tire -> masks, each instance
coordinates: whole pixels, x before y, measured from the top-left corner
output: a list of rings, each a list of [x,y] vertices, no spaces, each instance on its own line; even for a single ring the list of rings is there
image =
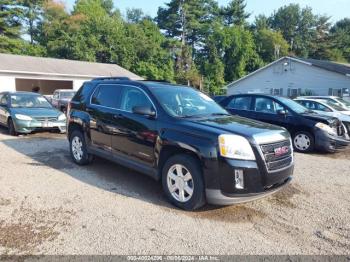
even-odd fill
[[[162,170],[162,183],[163,189],[169,201],[175,206],[188,211],[192,211],[197,209],[201,207],[206,204],[205,195],[205,191],[203,177],[200,165],[196,159],[188,155],[183,154],[179,155],[176,155],[168,159],[165,164]],[[177,178],[180,171],[180,176],[182,179]],[[180,188],[182,188],[181,193],[180,192]],[[179,179],[176,182],[175,179]]]
[[[12,136],[17,136],[18,134],[16,131],[14,124],[12,119],[10,118],[8,121],[8,133]]]
[[[86,165],[90,164],[93,160],[93,155],[92,155],[87,152],[87,148],[85,140],[83,133],[78,130],[76,130],[72,132],[72,133],[69,140],[70,142],[70,153],[73,160],[76,164],[81,165]]]
[[[293,137],[293,145],[294,149],[298,152],[304,153],[308,153],[313,151],[315,147],[315,141],[314,136],[310,133],[306,131],[298,131]]]

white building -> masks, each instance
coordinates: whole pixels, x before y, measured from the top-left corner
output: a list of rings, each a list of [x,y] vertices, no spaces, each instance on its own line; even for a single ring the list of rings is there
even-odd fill
[[[324,95],[349,96],[350,82],[350,65],[326,61],[288,57],[284,57],[230,84],[226,87],[228,95],[247,93],[261,93],[279,95],[283,96],[294,97],[305,94]]]
[[[80,88],[83,82],[99,77],[111,76],[118,77],[128,77],[134,80],[140,80],[142,78],[123,68],[114,64],[107,64],[86,62],[60,59],[47,58],[4,54],[0,54],[0,92],[5,91],[31,91],[35,87],[40,87],[40,93],[45,94],[52,94],[55,89],[71,89],[76,90]]]

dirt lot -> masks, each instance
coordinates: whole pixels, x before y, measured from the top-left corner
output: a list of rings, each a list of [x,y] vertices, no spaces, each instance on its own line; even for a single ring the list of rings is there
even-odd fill
[[[4,129],[0,129],[0,254],[184,254],[350,254],[350,151],[332,155],[319,154],[309,155],[296,154],[296,167],[295,178],[290,186],[283,191],[269,198],[242,205],[221,208],[212,206],[193,213],[181,211],[168,204],[158,183],[147,177],[101,159],[97,159],[90,167],[78,167],[71,162],[68,151],[68,144],[64,136],[52,134],[40,134],[15,138],[7,136]]]

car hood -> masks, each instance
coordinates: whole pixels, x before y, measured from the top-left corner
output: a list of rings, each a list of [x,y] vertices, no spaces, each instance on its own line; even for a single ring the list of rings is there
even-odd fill
[[[234,116],[215,117],[202,119],[203,118],[194,119],[190,121],[194,127],[204,127],[215,129],[217,133],[224,134],[228,134],[230,133],[239,135],[244,137],[251,141],[252,143],[256,142],[260,144],[271,143],[287,139],[289,139],[290,135],[284,128],[269,124],[234,115]]]
[[[20,114],[27,115],[33,117],[57,117],[61,114],[62,114],[61,112],[53,108],[11,108],[11,113],[14,114]]]
[[[315,113],[305,113],[301,114],[303,117],[311,120],[318,121],[323,123],[330,124],[334,123],[335,120],[336,122],[336,118],[330,116],[322,115],[319,114],[314,112]]]

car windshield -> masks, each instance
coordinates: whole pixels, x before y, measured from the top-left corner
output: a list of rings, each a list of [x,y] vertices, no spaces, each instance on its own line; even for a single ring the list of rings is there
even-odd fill
[[[331,101],[332,100],[323,100],[322,102],[334,109],[334,110],[339,111],[347,111],[349,110],[340,105]]]
[[[206,116],[215,115],[229,115],[229,113],[220,106],[213,100],[208,96],[192,88],[179,86],[170,86],[170,85],[166,87],[162,86],[158,87],[151,87],[152,92],[166,112],[172,116],[176,117],[185,118]]]
[[[345,100],[342,98],[337,98],[337,100],[345,105],[350,108],[350,102]]]
[[[60,94],[60,98],[63,99],[72,99],[74,97],[75,93],[76,92],[61,92]]]
[[[14,108],[50,108],[52,107],[45,97],[39,95],[25,94],[13,94],[15,95],[11,95],[11,107]]]
[[[294,101],[290,99],[282,97],[278,97],[279,101],[288,107],[295,112],[299,114],[308,113],[313,111],[309,109]]]

